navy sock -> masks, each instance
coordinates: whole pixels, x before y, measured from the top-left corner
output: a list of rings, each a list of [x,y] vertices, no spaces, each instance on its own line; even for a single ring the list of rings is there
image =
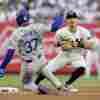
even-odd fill
[[[65,85],[70,85],[71,84],[76,80],[82,75],[85,73],[85,68],[84,67],[80,67],[76,69],[72,74],[69,80],[67,81],[66,81]]]
[[[15,50],[13,49],[8,49],[8,50],[5,56],[3,61],[0,66],[0,74],[4,74],[5,72],[6,67],[11,60],[12,60],[13,56]]]

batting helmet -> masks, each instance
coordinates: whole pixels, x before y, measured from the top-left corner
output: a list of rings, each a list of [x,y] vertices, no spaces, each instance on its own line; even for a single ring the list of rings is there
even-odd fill
[[[30,13],[29,15],[28,11],[21,10],[17,15],[16,20],[18,26],[20,26],[24,24],[24,23],[28,23],[30,19]]]

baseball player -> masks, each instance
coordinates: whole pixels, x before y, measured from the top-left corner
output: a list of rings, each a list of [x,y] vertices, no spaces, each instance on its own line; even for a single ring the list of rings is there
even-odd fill
[[[69,64],[73,66],[74,67],[76,67],[74,71],[73,71],[69,80],[65,82],[65,87],[69,89],[71,90],[69,91],[75,91],[76,93],[77,89],[72,88],[71,84],[76,80],[82,75],[85,73],[85,68],[86,70],[87,65],[82,54],[81,53],[83,49],[88,49],[95,48],[96,46],[96,44],[95,39],[91,38],[90,32],[86,29],[78,25],[79,19],[77,13],[73,11],[70,11],[66,14],[65,19],[65,20],[67,24],[68,25],[58,30],[56,33],[57,42],[62,49],[55,58],[48,63],[47,68],[49,71],[54,72],[59,69],[63,67],[65,64]],[[43,76],[41,79],[40,77],[40,80],[42,80]],[[37,83],[39,83],[39,80],[38,81]]]
[[[8,41],[8,43],[3,47],[8,50],[4,60],[5,64],[2,65],[2,68],[4,68],[3,73],[4,71],[6,66],[10,61],[14,55],[15,54],[19,56],[22,62],[21,69],[21,79],[24,89],[29,89],[35,92],[47,93],[47,90],[46,90],[35,84],[35,82],[39,74],[42,73],[52,84],[58,91],[63,90],[64,90],[63,84],[46,68],[44,67],[45,65],[45,60],[43,52],[42,43],[42,35],[43,33],[51,30],[51,26],[39,23],[37,23],[29,24],[29,21],[30,17],[29,13],[25,12],[19,12],[16,18],[18,28],[12,33],[12,35]]]

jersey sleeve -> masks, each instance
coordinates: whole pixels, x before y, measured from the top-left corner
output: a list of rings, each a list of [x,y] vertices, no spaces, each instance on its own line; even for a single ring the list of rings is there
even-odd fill
[[[95,36],[91,35],[93,34],[92,31],[86,30],[84,30],[85,35],[84,39],[85,41],[85,39],[90,41],[92,45],[92,49],[96,49],[98,46],[98,42]]]
[[[58,30],[56,33],[56,37],[59,42],[64,41],[74,41],[75,40],[72,34],[66,30],[60,29],[62,30]]]
[[[92,38],[92,32],[86,29],[83,30],[84,35],[84,39],[88,39]]]
[[[59,33],[60,33],[59,29],[56,33],[56,38],[57,42],[60,42],[61,41],[61,37]]]
[[[20,37],[20,35],[18,35],[19,31],[17,30],[15,30],[7,41],[6,45],[5,43],[5,48],[15,48],[16,50],[17,46],[18,37]]]
[[[0,53],[2,53],[2,55],[5,54],[5,53],[7,50],[8,49],[12,48],[10,49],[16,49],[16,47],[14,45],[16,44],[15,39],[16,39],[15,32],[13,32],[11,36],[5,40],[5,41],[1,47],[0,49]]]

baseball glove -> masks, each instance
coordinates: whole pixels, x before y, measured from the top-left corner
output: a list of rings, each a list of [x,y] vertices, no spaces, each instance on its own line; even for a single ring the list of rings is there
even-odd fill
[[[77,39],[74,41],[70,39],[68,40],[66,40],[62,41],[61,45],[63,49],[76,48],[83,48],[83,40],[81,40],[81,41]]]
[[[74,48],[73,47],[73,41],[67,40],[63,40],[61,43],[61,47],[64,49]]]

